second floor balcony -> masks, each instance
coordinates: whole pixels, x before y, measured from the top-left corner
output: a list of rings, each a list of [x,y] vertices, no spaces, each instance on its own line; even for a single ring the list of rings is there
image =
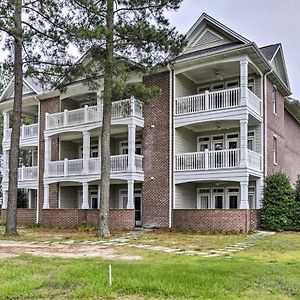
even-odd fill
[[[46,114],[46,130],[53,130],[66,129],[72,127],[90,125],[94,123],[99,124],[99,127],[102,121],[103,107],[99,101],[98,104],[93,106],[86,106],[82,108],[71,110],[64,110],[63,112],[51,114]],[[143,108],[141,102],[133,98],[125,100],[117,101],[112,103],[112,124],[121,124],[126,123],[126,119],[131,118],[136,118],[140,121],[144,120],[143,119]]]
[[[175,121],[181,119],[192,118],[196,115],[201,117],[210,113],[231,113],[233,109],[237,109],[242,106],[241,99],[241,88],[234,88],[232,89],[226,89],[212,92],[206,91],[203,93],[182,97],[175,99]],[[246,104],[249,110],[258,116],[261,116],[261,100],[248,88],[248,95]]]
[[[39,126],[39,124],[33,124],[29,125],[22,125],[20,128],[20,145],[23,146],[38,146]],[[11,135],[12,129],[10,128],[6,128],[8,129],[4,129],[3,142],[4,148],[9,148],[10,146]]]

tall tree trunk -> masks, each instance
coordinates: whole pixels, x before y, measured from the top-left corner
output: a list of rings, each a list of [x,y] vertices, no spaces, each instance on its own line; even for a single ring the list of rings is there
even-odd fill
[[[110,143],[111,121],[113,77],[113,35],[114,13],[114,0],[107,0],[106,25],[107,25],[106,44],[104,73],[103,114],[102,124],[101,155],[101,172],[100,191],[101,199],[100,204],[99,221],[98,236],[105,237],[109,237],[110,233],[108,224],[109,210],[110,186]]]
[[[17,226],[16,222],[17,210],[18,178],[19,149],[21,119],[22,101],[23,80],[22,51],[22,25],[21,20],[22,0],[15,0],[15,26],[14,49],[14,93],[13,116],[11,139],[9,155],[9,177],[8,200],[6,224],[6,235],[17,235]]]

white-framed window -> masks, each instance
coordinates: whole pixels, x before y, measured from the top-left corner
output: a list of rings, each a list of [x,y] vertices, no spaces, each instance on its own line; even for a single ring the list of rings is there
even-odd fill
[[[224,188],[213,188],[212,192],[213,200],[213,207],[216,209],[223,209],[224,207]]]
[[[124,155],[128,154],[128,141],[121,141],[119,145],[120,145],[120,155]],[[140,155],[142,155],[142,141],[140,140],[136,140],[135,145],[135,154]]]
[[[91,158],[95,158],[100,156],[98,144],[92,144],[90,147],[90,156]],[[79,157],[82,158],[83,158],[83,147],[82,145],[79,149]]]
[[[239,134],[237,133],[230,133],[226,135],[226,145],[227,149],[235,149],[239,148]]]
[[[210,149],[209,145],[210,147],[210,137],[208,136],[209,137],[205,136],[207,137],[198,137],[197,140],[198,140],[197,145],[197,151],[200,152],[204,152],[206,148],[207,149],[209,150]]]
[[[211,89],[212,91],[216,91],[223,90],[224,88],[224,82],[218,82],[220,83],[216,83],[211,85]]]
[[[227,204],[229,209],[237,209],[239,205],[239,188],[235,187],[231,187],[227,188]]]
[[[248,80],[248,88],[251,92],[255,93],[255,81],[254,77],[250,77]]]
[[[204,94],[206,90],[207,91],[210,91],[210,86],[208,85],[204,86],[201,86],[197,88],[197,93],[200,94]]]
[[[211,144],[212,144],[211,147],[212,150],[217,150],[215,151],[223,150],[224,148],[224,135],[214,135],[213,137],[212,135]]]
[[[239,87],[239,81],[237,78],[236,80],[226,81],[225,84],[226,89],[231,89]]]
[[[211,201],[210,192],[210,188],[200,188],[196,190],[198,190],[197,197],[197,209],[210,209],[211,207]]]
[[[277,90],[276,86],[273,86],[272,93],[272,100],[273,110],[273,114],[277,115]]]
[[[255,147],[255,131],[249,131],[248,134],[248,149],[254,151]]]
[[[277,165],[278,161],[278,141],[276,136],[273,136],[273,161],[274,165]]]
[[[249,208],[251,209],[255,209],[256,207],[256,202],[255,191],[255,187],[249,186],[248,189],[248,196]]]

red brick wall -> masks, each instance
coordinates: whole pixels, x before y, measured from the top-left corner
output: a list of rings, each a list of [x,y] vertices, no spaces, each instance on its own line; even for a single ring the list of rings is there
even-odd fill
[[[48,113],[56,113],[60,111],[60,101],[59,97],[52,98],[40,101],[40,120],[39,131],[40,129],[39,136],[39,209],[41,210],[43,206],[44,194],[44,186],[43,181],[44,167],[45,139],[44,140],[45,120],[45,115],[48,111]],[[50,208],[58,208],[58,184],[50,184],[49,190],[49,194]],[[58,160],[59,158],[58,138],[53,138],[51,145],[51,160]]]
[[[36,209],[30,209],[18,208],[17,211],[17,223],[20,224],[24,225],[28,224],[32,224],[36,223]],[[6,209],[2,209],[1,212],[1,218],[4,223],[6,222],[6,214],[7,210]]]
[[[285,147],[285,139],[284,134],[285,136],[284,123],[284,98],[277,89],[277,116],[273,112],[273,104],[272,100],[273,86],[272,82],[268,79],[266,83],[267,87],[267,100],[266,98],[267,104],[267,173],[270,174],[278,170],[282,169],[284,165]],[[278,161],[277,165],[274,164],[273,155],[273,135],[276,135],[277,139]]]
[[[177,209],[173,211],[173,227],[183,228],[184,229],[190,229],[204,231],[227,231],[246,232],[252,229],[257,228],[258,224],[258,213],[254,210],[207,210],[185,209]]]
[[[76,227],[82,225],[92,225],[97,226],[98,222],[98,217],[99,211],[97,210],[66,209],[49,209],[45,210],[42,210],[42,220],[41,224],[47,226],[51,225],[67,227]],[[134,210],[114,209],[110,209],[109,214],[109,226],[110,230],[114,231],[125,230],[130,230],[134,229],[135,225],[135,214]]]
[[[144,107],[144,122],[143,144],[144,166],[144,172],[145,178],[143,184],[143,227],[168,227],[169,223],[169,149],[169,128],[170,124],[169,115],[169,103],[170,99],[169,90],[169,72],[165,72],[145,77],[144,82],[146,86],[159,87],[162,92],[160,96],[156,98],[149,104]]]

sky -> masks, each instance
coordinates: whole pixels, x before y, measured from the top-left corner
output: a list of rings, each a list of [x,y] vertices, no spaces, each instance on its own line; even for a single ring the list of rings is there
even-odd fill
[[[300,100],[300,0],[253,0],[249,1],[243,0],[183,0],[180,9],[176,12],[167,13],[171,24],[177,28],[179,32],[186,33],[199,17],[204,12],[251,41],[253,41],[260,47],[267,45],[278,43],[282,43],[289,80],[293,97]]]

